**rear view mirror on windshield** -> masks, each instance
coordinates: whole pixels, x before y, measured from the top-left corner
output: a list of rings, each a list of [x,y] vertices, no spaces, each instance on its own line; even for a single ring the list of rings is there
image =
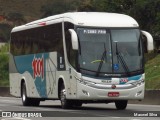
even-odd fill
[[[143,35],[147,38],[147,42],[146,40],[147,44],[147,51],[149,52],[154,50],[153,39],[152,35],[149,33],[145,31],[141,31]]]
[[[78,38],[76,33],[73,29],[69,29],[69,31],[71,35],[72,46],[73,50],[78,50]]]

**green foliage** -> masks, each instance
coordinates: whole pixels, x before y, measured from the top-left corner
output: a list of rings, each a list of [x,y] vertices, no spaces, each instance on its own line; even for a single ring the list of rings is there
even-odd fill
[[[160,0],[79,0],[81,1],[74,0],[63,0],[61,1],[57,0],[53,0],[52,4],[48,4],[43,6],[41,10],[43,13],[43,17],[51,16],[52,15],[70,11],[90,11],[95,12],[93,11],[100,12],[111,12],[127,14],[131,16],[137,20],[141,28],[142,29],[147,31],[151,33],[153,36],[160,35],[159,28],[160,30]]]
[[[7,20],[14,22],[14,24],[19,25],[24,24],[26,21],[23,15],[24,14],[18,13],[11,12],[13,13],[9,13],[7,17]]]
[[[141,28],[145,30],[150,32],[150,33],[154,34],[156,33],[155,28],[156,30],[156,27],[159,23],[157,25],[156,21],[158,17],[158,14],[160,11],[157,5],[159,5],[160,3],[160,1],[158,0],[153,0],[155,1],[149,0],[148,1],[142,0],[137,0],[137,1],[130,10],[129,12],[128,10],[129,15],[130,15],[136,19],[140,25]]]
[[[1,47],[0,50],[0,86],[9,86],[9,63],[8,48],[8,44],[6,44],[6,45]]]
[[[77,9],[77,5],[79,2],[75,0],[68,0],[70,1],[64,0],[59,1],[61,0],[53,0],[53,3],[50,4],[50,3],[43,6],[42,5],[41,11],[43,14],[42,18],[43,17],[48,17],[49,16],[58,14],[63,13],[69,11],[75,11]]]
[[[137,20],[140,25],[141,29],[151,32],[153,35],[154,37],[156,34],[160,34],[159,32],[160,26],[160,0],[137,0],[82,0],[78,1],[74,0],[68,0],[68,2],[65,1],[67,0],[58,1],[60,0],[54,0],[53,3],[53,4],[43,6],[42,8],[42,12],[43,12],[45,17],[48,16],[65,12],[72,10],[73,11],[90,11],[95,12],[93,11],[100,12],[111,12],[122,13],[127,14],[133,17]]]
[[[146,82],[146,89],[154,89],[152,90],[156,89],[160,89],[160,73],[159,75],[160,69],[160,55],[158,55],[154,58],[149,60],[148,61],[145,67],[145,71],[146,79],[145,78]],[[155,56],[152,54],[154,53],[150,54],[150,56]]]
[[[10,37],[11,26],[7,24],[0,24],[0,41],[6,42],[9,41]]]

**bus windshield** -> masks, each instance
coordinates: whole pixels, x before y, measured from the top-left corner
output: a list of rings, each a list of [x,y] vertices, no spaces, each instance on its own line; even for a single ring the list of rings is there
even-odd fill
[[[82,74],[100,76],[109,76],[109,74],[113,76],[116,74],[120,74],[121,75],[123,74],[127,76],[128,75],[133,72],[139,71],[143,69],[142,60],[143,60],[142,47],[140,39],[140,30],[138,29],[133,29],[129,28],[123,29],[95,29],[79,28],[77,29],[80,45],[80,47],[78,59],[80,71]]]

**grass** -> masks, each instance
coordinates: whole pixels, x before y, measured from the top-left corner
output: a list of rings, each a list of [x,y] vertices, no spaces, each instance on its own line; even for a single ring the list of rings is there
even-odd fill
[[[146,65],[145,66],[146,83],[146,89],[151,89],[155,90],[156,89],[160,89],[160,54],[157,55],[153,58],[147,61]],[[150,55],[153,56],[153,54]]]

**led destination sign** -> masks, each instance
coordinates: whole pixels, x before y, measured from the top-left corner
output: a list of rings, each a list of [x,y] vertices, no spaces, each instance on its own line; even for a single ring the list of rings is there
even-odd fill
[[[85,29],[84,32],[84,34],[106,34],[106,30],[102,29]]]

